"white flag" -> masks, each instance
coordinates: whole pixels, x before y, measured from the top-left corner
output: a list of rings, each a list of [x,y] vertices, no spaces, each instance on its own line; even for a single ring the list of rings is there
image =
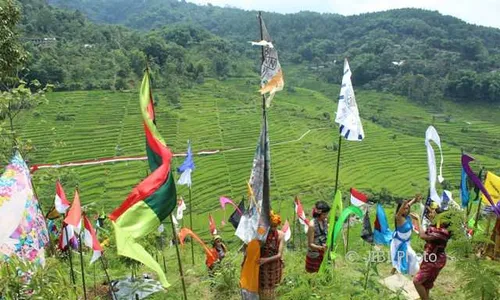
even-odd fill
[[[444,181],[442,174],[443,158],[442,150],[439,136],[436,130],[433,126],[429,126],[426,132],[425,137],[425,144],[427,148],[428,164],[429,172],[430,194],[430,198],[441,206],[442,198],[438,194],[436,190],[436,178],[440,183]],[[432,141],[437,144],[440,151],[441,158],[439,175],[437,175],[436,166],[435,155],[434,150],[430,142]]]
[[[340,134],[350,141],[360,141],[364,139],[364,132],[360,118],[359,113],[351,80],[351,76],[352,74],[347,59],[345,59],[344,68],[344,72],[336,117],[335,122],[339,124],[340,128]]]
[[[282,230],[284,234],[285,243],[286,242],[288,242],[290,240],[291,236],[291,232],[288,220],[287,220],[282,228]]]
[[[186,210],[186,206],[184,201],[182,196],[178,202],[177,212],[176,217],[177,220],[181,220],[183,217],[183,211]]]

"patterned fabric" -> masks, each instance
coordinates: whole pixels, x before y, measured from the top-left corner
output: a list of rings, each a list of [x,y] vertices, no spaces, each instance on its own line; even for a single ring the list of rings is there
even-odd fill
[[[437,239],[435,240],[427,241],[424,248],[424,257],[426,257],[421,264],[419,272],[415,275],[415,281],[422,284],[426,289],[430,289],[434,286],[434,282],[445,265],[447,260],[445,250],[446,244],[450,237],[450,233],[444,228],[438,228],[434,226],[430,226],[425,233]]]
[[[13,255],[17,255],[21,259],[43,265],[44,263],[44,247],[48,242],[48,233],[44,218],[40,210],[38,202],[33,191],[29,169],[20,154],[16,153],[0,178],[0,259],[7,260]]]
[[[308,252],[306,256],[306,262],[305,267],[307,272],[310,273],[316,273],[319,271],[324,255],[324,251],[308,251]]]
[[[281,282],[283,270],[283,262],[281,259],[275,261],[264,264],[260,266],[259,275],[259,293],[260,299],[275,299],[275,290],[276,286]],[[265,243],[261,249],[261,258],[271,257],[279,253],[279,247],[280,243],[278,231],[276,230],[271,230],[269,233]]]
[[[320,267],[323,260],[324,252],[316,250],[308,249],[306,257],[306,271],[310,273],[314,273],[318,272]],[[326,245],[327,239],[327,229],[326,231],[328,225],[326,221],[320,222],[316,217],[313,222],[314,226],[314,244],[320,246]]]

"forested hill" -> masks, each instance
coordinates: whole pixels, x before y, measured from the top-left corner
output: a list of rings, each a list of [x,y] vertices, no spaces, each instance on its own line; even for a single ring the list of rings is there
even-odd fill
[[[272,13],[264,13],[266,24],[279,50],[284,70],[290,64],[302,64],[318,74],[323,79],[332,83],[338,83],[341,70],[340,63],[344,57],[349,57],[354,74],[354,84],[359,87],[399,93],[423,103],[436,102],[443,97],[466,101],[500,102],[500,57],[500,30],[468,24],[456,18],[442,15],[437,12],[415,9],[401,9],[377,13],[372,13],[346,17],[341,15],[306,12],[285,15]],[[226,47],[227,51],[236,50],[242,58],[248,41],[258,39],[257,12],[211,6],[201,6],[175,0],[48,0],[52,5],[81,11],[96,22],[119,24],[147,33],[152,29],[182,25],[204,28],[216,36],[233,41],[231,46]],[[178,32],[178,37],[189,36],[184,32]]]
[[[43,84],[50,83],[55,85],[56,90],[128,89],[135,88],[143,73],[148,56],[156,87],[167,87],[174,103],[182,88],[203,82],[206,76],[221,79],[232,76],[240,76],[253,72],[252,60],[244,58],[244,49],[203,29],[190,25],[169,26],[145,32],[135,30],[118,25],[95,24],[79,11],[62,9],[50,6],[45,0],[19,0],[17,3],[22,15],[20,30],[25,47],[30,54],[28,64],[21,74],[26,81],[37,79]]]

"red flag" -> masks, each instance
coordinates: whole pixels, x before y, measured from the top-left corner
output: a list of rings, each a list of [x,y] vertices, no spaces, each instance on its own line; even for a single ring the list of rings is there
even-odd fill
[[[103,249],[102,248],[97,238],[96,233],[89,220],[86,215],[83,216],[84,226],[84,241],[86,246],[93,249],[93,255],[91,259],[90,264],[91,264],[97,260],[102,254]]]
[[[209,225],[210,233],[213,235],[217,234],[216,224],[211,214],[209,214]]]
[[[58,180],[56,183],[56,188],[55,203],[54,201],[55,208],[59,213],[64,214],[69,207],[70,207],[70,203],[67,199],[63,189],[62,186]]]
[[[70,209],[65,219],[64,218],[64,223],[68,225],[68,229],[71,226],[74,231],[78,234],[80,233],[81,227],[81,208],[79,196],[77,190],[75,190],[74,200]],[[71,236],[68,237],[71,239]]]

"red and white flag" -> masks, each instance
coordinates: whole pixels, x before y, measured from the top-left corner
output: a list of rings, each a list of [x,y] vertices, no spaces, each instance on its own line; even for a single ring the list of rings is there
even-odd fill
[[[210,232],[212,235],[216,235],[217,233],[216,224],[211,214],[209,216],[209,226]]]
[[[309,220],[305,217],[305,213],[303,209],[302,205],[298,197],[295,197],[295,211],[299,221],[304,227],[304,230],[307,234],[309,224]]]
[[[351,188],[351,204],[355,206],[360,207],[368,203],[368,196],[358,191],[354,188]]]
[[[291,236],[291,232],[288,220],[287,220],[282,228],[283,234],[284,232],[284,237],[286,243],[289,239],[290,241]]]
[[[70,203],[67,199],[63,189],[62,186],[58,180],[56,183],[56,187],[55,204],[54,202],[55,208],[60,214],[64,214],[69,207],[70,207]]]
[[[64,223],[68,225],[67,227],[68,229],[68,234],[72,228],[71,232],[76,232],[76,234],[79,234],[81,229],[81,223],[82,219],[81,215],[82,215],[80,202],[79,195],[77,190],[75,190],[74,200],[71,207],[64,220]],[[73,238],[72,237],[69,233],[69,239]]]
[[[65,251],[69,244],[73,249],[78,249],[78,242],[73,230],[73,227],[65,224],[63,224],[59,234],[58,248],[62,251]]]
[[[91,264],[96,261],[99,257],[101,257],[103,250],[97,238],[96,233],[90,222],[86,215],[83,216],[84,226],[84,241],[85,245],[93,250],[93,255],[90,261],[90,265]]]

